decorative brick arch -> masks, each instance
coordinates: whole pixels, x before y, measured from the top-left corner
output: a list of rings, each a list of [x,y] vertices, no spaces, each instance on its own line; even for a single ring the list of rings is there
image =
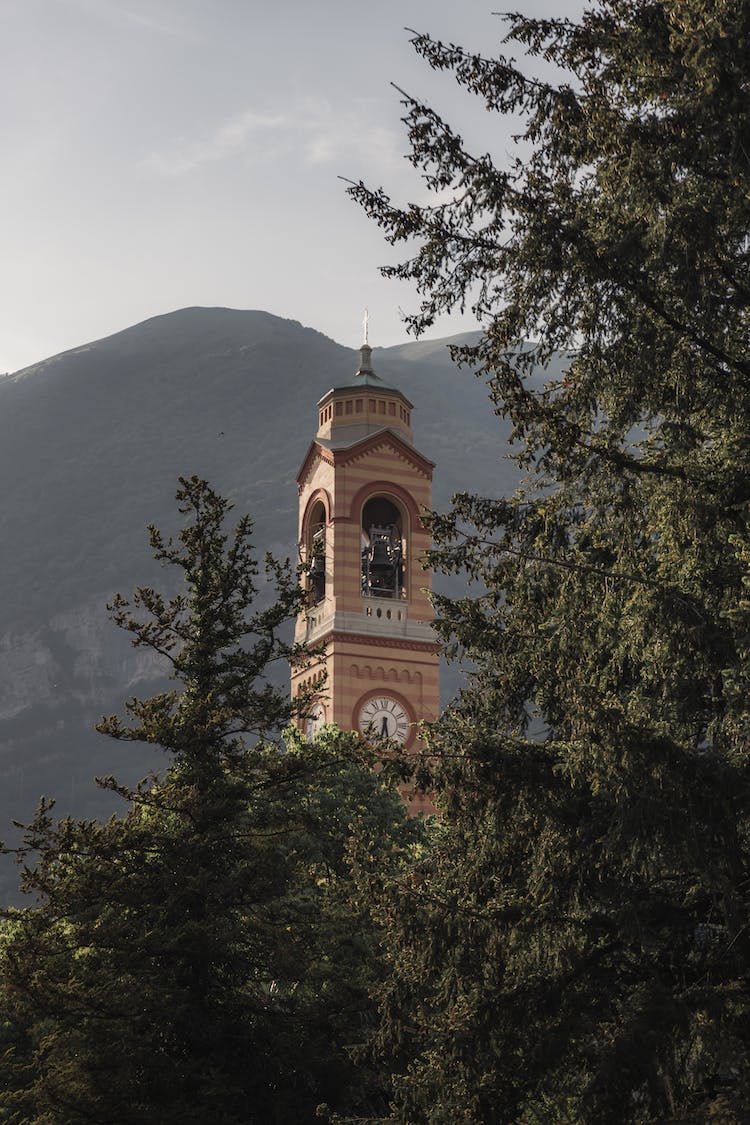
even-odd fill
[[[306,547],[309,533],[309,529],[311,514],[316,504],[322,503],[324,508],[326,525],[329,525],[331,521],[331,501],[327,490],[319,487],[310,497],[306,505],[302,521],[300,543]]]
[[[415,527],[421,522],[418,508],[412,496],[407,490],[392,482],[383,480],[369,482],[358,490],[352,501],[349,518],[357,524],[361,524],[362,511],[366,502],[371,499],[378,496],[392,497],[401,507],[406,512],[413,527]]]

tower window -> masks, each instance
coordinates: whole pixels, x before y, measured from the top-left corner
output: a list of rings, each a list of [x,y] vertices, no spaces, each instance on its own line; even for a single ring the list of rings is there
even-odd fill
[[[357,399],[355,405],[355,411],[360,414],[363,410],[363,399]]]
[[[345,412],[347,415],[353,413],[353,404],[351,400],[347,400],[345,404]]]
[[[368,399],[368,408],[371,413],[374,413],[376,409],[376,401],[373,399]]]
[[[340,401],[335,403],[335,412],[337,416],[341,415],[343,411],[343,405]]]
[[[362,518],[361,583],[363,597],[398,598],[405,596],[404,576],[405,546],[402,515],[395,504],[385,497],[373,497],[364,506]]]
[[[386,412],[386,402],[384,401],[380,401],[379,404],[379,413],[381,414],[385,414]]]
[[[311,605],[316,606],[324,599],[326,591],[326,516],[324,504],[319,501],[314,505],[309,525],[310,530],[307,548],[307,559],[309,567],[308,578],[308,587]]]
[[[390,403],[388,404],[389,408],[389,414],[393,416],[395,416],[395,403]]]

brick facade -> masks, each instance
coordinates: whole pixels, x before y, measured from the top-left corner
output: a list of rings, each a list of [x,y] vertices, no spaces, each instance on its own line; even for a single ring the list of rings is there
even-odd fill
[[[379,380],[370,367],[370,349],[364,346],[361,365],[349,386],[331,389],[318,403],[318,431],[298,473],[300,554],[305,559],[316,557],[317,577],[310,580],[310,606],[297,622],[295,641],[324,646],[326,678],[317,697],[319,718],[345,729],[358,729],[360,710],[370,699],[393,700],[408,717],[407,749],[416,746],[418,720],[435,720],[438,713],[438,647],[432,634],[431,573],[421,565],[431,540],[419,514],[431,505],[432,464],[412,446],[411,404],[401,393]],[[398,558],[398,567],[388,571],[389,589],[381,589],[363,577],[364,557],[385,559],[385,547],[378,556],[369,534],[373,529],[380,534],[387,527],[389,558]],[[309,669],[292,673],[292,694],[309,685],[317,670]]]

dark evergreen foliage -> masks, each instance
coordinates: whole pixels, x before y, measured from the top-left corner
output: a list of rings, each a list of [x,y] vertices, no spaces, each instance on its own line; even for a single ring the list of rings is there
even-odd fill
[[[268,609],[253,610],[259,569],[249,543],[250,523],[244,518],[229,537],[222,528],[229,505],[197,478],[182,481],[177,500],[188,519],[176,543],[150,529],[155,556],[183,573],[186,590],[168,601],[151,588],[138,588],[132,604],[119,597],[112,610],[116,623],[171,662],[180,687],[146,701],[127,703],[128,722],[106,717],[98,728],[115,739],[155,742],[169,754],[169,768],[130,791],[111,778],[100,781],[128,801],[128,811],[108,822],[53,821],[50,804],[43,801],[24,841],[23,886],[40,900],[35,907],[7,912],[0,955],[4,1023],[0,1121],[51,1125],[192,1122],[281,1123],[314,1121],[320,1101],[337,1108],[367,1106],[375,1088],[365,1073],[354,1076],[347,1050],[360,1039],[370,1006],[367,993],[375,967],[372,920],[352,902],[344,849],[354,821],[386,837],[405,823],[399,797],[383,788],[355,737],[328,730],[311,746],[290,730],[282,747],[277,736],[296,708],[263,679],[271,660],[303,657],[279,639],[277,630],[302,603],[295,574],[268,559],[277,598]]]
[[[382,1022],[375,1050],[395,1068],[391,1121],[415,1123],[746,1121],[749,1103],[748,624],[750,373],[747,344],[750,324],[750,4],[745,0],[601,0],[578,22],[508,17],[508,41],[568,73],[557,83],[527,76],[511,58],[484,59],[418,35],[413,44],[432,68],[447,70],[492,111],[519,115],[522,150],[506,169],[472,153],[430,107],[405,98],[413,164],[441,197],[434,205],[401,207],[361,184],[350,189],[394,243],[411,242],[413,257],[384,272],[416,282],[424,300],[411,325],[419,332],[444,309],[471,303],[486,328],[478,346],[456,350],[456,359],[485,373],[496,412],[511,420],[526,483],[509,499],[457,496],[452,513],[434,518],[435,566],[476,580],[475,594],[455,603],[439,598],[440,629],[448,644],[477,661],[473,685],[433,732],[422,780],[437,793],[444,815],[432,828],[434,850],[392,863],[389,878],[363,854],[360,871],[388,927],[392,974],[381,994]],[[556,353],[568,354],[565,373],[539,390],[529,373]]]

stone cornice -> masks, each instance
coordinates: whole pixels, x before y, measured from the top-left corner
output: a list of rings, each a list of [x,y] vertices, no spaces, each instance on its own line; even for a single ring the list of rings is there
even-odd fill
[[[391,386],[375,375],[376,382],[365,382],[353,383],[329,389],[318,401],[319,408],[330,401],[334,396],[355,394],[363,396],[374,394],[400,398],[411,409],[414,405],[400,389]]]
[[[329,643],[340,643],[359,644],[371,647],[392,648],[420,652],[427,654],[435,655],[440,652],[441,646],[436,642],[425,642],[396,637],[382,637],[368,633],[358,634],[334,630],[315,638],[314,645],[325,645]]]

